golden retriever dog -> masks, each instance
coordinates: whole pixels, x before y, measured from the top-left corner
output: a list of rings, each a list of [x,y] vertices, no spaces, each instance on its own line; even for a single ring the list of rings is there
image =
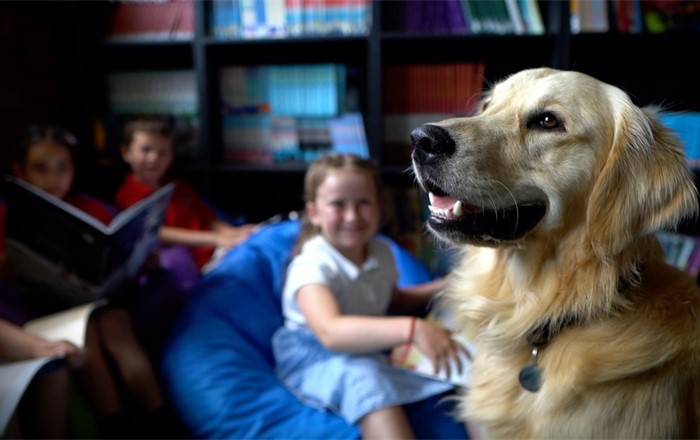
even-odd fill
[[[581,73],[541,68],[518,72],[490,88],[477,114],[419,126],[411,133],[413,170],[421,188],[430,193],[431,205],[427,226],[433,235],[462,249],[446,295],[476,348],[471,379],[460,398],[459,417],[478,423],[487,438],[700,438],[700,294],[692,277],[665,264],[655,231],[672,227],[698,211],[698,194],[679,142],[658,120],[655,108],[639,108],[624,91]]]

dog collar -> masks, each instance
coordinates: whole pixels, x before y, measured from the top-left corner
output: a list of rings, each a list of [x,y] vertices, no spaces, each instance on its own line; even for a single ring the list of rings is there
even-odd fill
[[[525,339],[531,347],[531,363],[520,370],[518,377],[520,385],[526,390],[530,392],[538,392],[542,386],[543,378],[543,372],[537,363],[539,354],[542,349],[549,344],[554,337],[560,332],[566,328],[573,325],[578,325],[580,319],[574,315],[567,315],[560,319],[557,325],[552,325],[552,320],[548,320],[541,322],[525,335]],[[637,265],[636,268],[629,277],[622,277],[618,280],[617,289],[619,293],[624,291],[631,287],[637,286],[640,282],[643,265]]]
[[[565,328],[578,323],[579,319],[575,316],[568,316],[561,320],[559,326],[553,326],[549,320],[541,323],[526,334],[525,338],[527,342],[531,347],[531,363],[520,370],[518,378],[520,385],[526,390],[530,392],[536,392],[540,390],[543,380],[543,372],[537,363],[540,350],[550,343],[554,336],[555,336]]]

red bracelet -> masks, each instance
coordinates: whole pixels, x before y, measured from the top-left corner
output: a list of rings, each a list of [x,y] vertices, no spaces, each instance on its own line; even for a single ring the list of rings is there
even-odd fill
[[[411,347],[413,339],[415,328],[416,317],[411,315],[411,320],[410,324],[408,337],[405,344],[403,354],[400,363],[405,364],[409,354]]]
[[[412,345],[413,337],[414,336],[416,317],[411,315],[411,319],[409,331],[409,335],[407,339],[406,344],[408,346]]]

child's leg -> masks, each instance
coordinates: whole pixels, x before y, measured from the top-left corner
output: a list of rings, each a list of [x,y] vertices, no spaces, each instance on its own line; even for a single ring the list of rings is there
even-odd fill
[[[103,421],[118,414],[124,410],[119,390],[110,366],[105,358],[96,318],[103,310],[98,310],[88,321],[86,332],[86,351],[87,359],[85,365],[76,377],[80,389],[86,396],[98,419]]]
[[[151,411],[164,407],[165,401],[159,385],[158,379],[155,374],[146,353],[134,335],[127,310],[119,307],[108,307],[97,316],[97,323],[101,339],[107,352],[114,361],[130,394],[135,397],[145,410]]]
[[[18,409],[21,434],[26,438],[67,438],[68,433],[67,424],[68,395],[69,385],[69,375],[67,369],[61,368],[49,373],[40,373],[32,380],[21,401]]]
[[[402,407],[397,406],[380,409],[370,413],[361,419],[360,424],[363,439],[380,439],[384,440],[395,439],[412,439],[414,435]]]

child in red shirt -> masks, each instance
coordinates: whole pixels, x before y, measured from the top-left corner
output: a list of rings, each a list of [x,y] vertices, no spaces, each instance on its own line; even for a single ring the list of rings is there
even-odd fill
[[[139,416],[132,414],[132,410],[153,414],[162,412],[166,402],[158,380],[146,353],[132,331],[129,314],[123,306],[108,305],[97,309],[90,317],[86,331],[86,347],[82,349],[64,341],[48,341],[27,332],[21,327],[26,320],[40,314],[38,305],[17,300],[21,295],[13,295],[7,287],[22,280],[6,279],[2,287],[3,300],[0,304],[0,360],[23,360],[54,353],[65,353],[76,375],[77,383],[85,394],[100,424],[102,436],[146,436],[152,433],[150,427],[132,425],[129,421]],[[30,126],[12,164],[12,173],[31,184],[107,223],[113,218],[113,210],[103,203],[74,189],[76,138],[58,125]],[[34,422],[18,426],[29,437],[45,437],[66,438],[66,419],[68,384],[64,378],[61,386],[56,380],[49,381],[43,378],[44,387],[31,392],[37,392],[36,402],[51,402],[48,409],[52,416],[53,424],[50,432],[35,431],[41,424],[36,417],[47,417],[43,414],[33,414],[28,417]],[[9,277],[12,273],[10,263],[5,261],[4,246],[0,250],[0,261],[4,266],[3,274]],[[4,234],[5,208],[0,213],[0,231]],[[70,361],[80,355],[82,362]]]
[[[256,225],[233,226],[217,216],[216,212],[205,203],[188,183],[170,178],[166,174],[173,160],[172,130],[168,121],[160,118],[144,118],[131,121],[125,125],[121,149],[123,160],[131,166],[131,172],[117,192],[115,201],[120,210],[129,207],[170,182],[175,182],[176,188],[170,202],[160,234],[161,243],[188,246],[197,268],[205,270],[216,261],[215,250],[224,251],[238,244],[249,236],[255,229]]]

